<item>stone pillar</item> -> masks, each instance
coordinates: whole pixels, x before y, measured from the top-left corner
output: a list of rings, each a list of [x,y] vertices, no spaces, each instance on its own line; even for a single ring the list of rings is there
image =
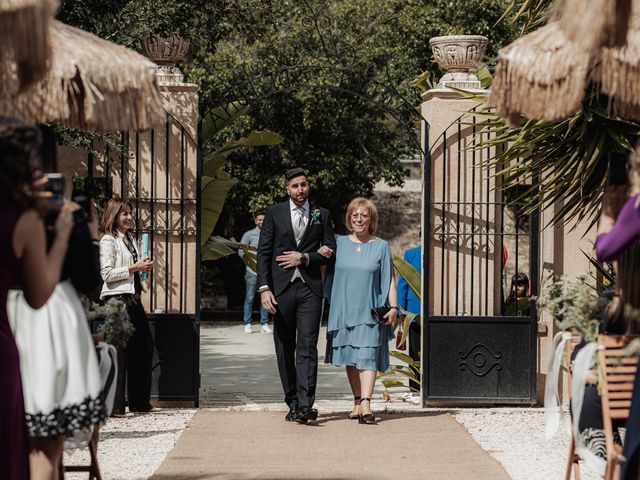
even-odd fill
[[[495,178],[480,179],[481,173],[477,167],[481,159],[467,150],[473,140],[471,128],[452,127],[463,113],[479,105],[477,101],[462,98],[461,94],[446,88],[435,88],[423,94],[422,115],[429,123],[429,143],[432,154],[430,191],[430,209],[424,213],[430,217],[432,234],[429,240],[428,258],[431,265],[427,306],[430,315],[496,315],[500,306],[500,280],[502,254],[499,237],[490,233],[500,228],[495,224],[502,219],[494,217],[492,210],[493,203],[499,200],[500,193],[495,191]],[[470,294],[485,289],[494,292],[487,303],[479,294]],[[489,232],[486,236],[468,235],[473,232]],[[480,277],[477,272],[488,269],[488,273]],[[487,91],[475,89],[476,93],[484,95]],[[473,118],[467,115],[465,122],[471,123]],[[474,211],[472,201],[478,203]]]
[[[196,280],[197,262],[196,248],[197,150],[198,96],[196,84],[184,83],[184,77],[174,63],[185,55],[189,44],[177,34],[161,37],[150,33],[142,42],[143,50],[158,65],[157,76],[165,109],[168,115],[167,125],[141,136],[138,180],[143,187],[141,193],[145,197],[154,199],[153,210],[148,203],[140,213],[142,230],[150,232],[153,248],[152,254],[155,264],[150,291],[143,296],[143,301],[148,311],[158,314],[177,313],[192,315],[196,314],[197,284]]]
[[[423,213],[429,217],[432,232],[422,232],[428,239],[429,247],[426,253],[429,265],[426,313],[434,317],[461,316],[494,317],[506,316],[502,300],[507,296],[512,274],[520,270],[530,276],[530,237],[516,229],[515,213],[512,208],[501,209],[499,204],[505,201],[497,183],[499,179],[494,176],[496,169],[478,168],[481,163],[495,156],[495,149],[491,148],[475,151],[469,148],[476,141],[488,140],[487,134],[480,135],[482,119],[465,113],[480,105],[477,99],[469,99],[448,87],[453,87],[473,92],[476,96],[485,97],[489,92],[481,88],[479,80],[467,72],[482,56],[487,39],[478,36],[436,37],[430,41],[436,60],[448,71],[435,88],[423,93],[421,109],[422,115],[429,123],[428,141],[431,153],[429,195],[425,204],[429,206]],[[558,250],[555,241],[558,233],[551,230],[542,233],[539,238],[540,254],[538,281],[544,268],[561,264],[565,252]],[[536,340],[538,355],[536,368],[538,402],[542,397],[552,335],[541,327]],[[521,328],[519,340],[532,347],[531,329]],[[476,343],[475,338],[465,338],[461,332],[458,341]],[[521,374],[526,377],[530,371],[523,363]],[[514,233],[520,233],[517,252]],[[548,220],[545,214],[539,222],[542,227]],[[503,259],[503,245],[507,251],[507,260]],[[470,326],[469,332],[479,328]]]
[[[436,60],[447,71],[436,87],[423,94],[422,115],[429,123],[429,146],[431,154],[430,210],[424,212],[431,220],[428,256],[431,267],[429,271],[427,308],[430,315],[495,315],[501,304],[500,298],[501,264],[502,254],[499,237],[491,233],[503,219],[494,217],[491,211],[500,194],[495,191],[495,178],[481,179],[477,166],[483,158],[467,150],[474,140],[473,117],[464,113],[479,105],[478,101],[465,98],[449,87],[464,89],[484,97],[488,92],[481,87],[477,77],[467,72],[478,64],[483,54],[488,39],[480,36],[433,37],[430,41]],[[494,292],[487,302],[479,295],[470,293],[480,289]],[[486,231],[487,236],[467,235],[473,232]],[[464,125],[456,124],[461,116],[465,116]],[[471,202],[477,202],[478,206],[474,211]],[[481,268],[486,275],[478,276]]]
[[[148,204],[143,206],[140,216],[143,231],[156,225],[152,234],[153,256],[155,263],[152,288],[142,297],[146,308],[153,313],[181,313],[191,315],[196,314],[196,270],[200,268],[197,263],[196,250],[197,149],[198,98],[196,85],[180,82],[165,83],[160,83],[165,110],[171,116],[166,127],[154,130],[154,156],[151,152],[151,132],[141,135],[139,182],[143,187],[141,194],[148,198],[154,198],[154,208],[152,212]]]
[[[197,292],[196,272],[199,268],[196,253],[197,145],[198,97],[196,85],[183,82],[183,76],[177,68],[165,63],[158,68],[158,79],[164,106],[168,114],[167,123],[148,131],[112,134],[111,142],[119,143],[128,136],[128,156],[125,147],[119,150],[97,141],[91,146],[93,153],[81,148],[59,147],[58,152],[58,168],[65,175],[67,192],[71,192],[73,179],[87,177],[110,181],[112,189],[107,194],[128,198],[136,211],[138,233],[149,233],[154,262],[149,291],[142,295],[145,307],[148,313],[195,315]],[[177,52],[184,54],[184,48],[180,47]],[[172,56],[177,49],[168,49]],[[159,46],[157,51],[164,52]]]
[[[565,225],[561,224],[545,227],[552,220],[554,214],[562,205],[557,203],[542,211],[540,215],[540,261],[541,285],[542,280],[552,275],[565,275],[574,280],[578,275],[592,273],[595,277],[596,271],[583,252],[590,256],[593,249],[596,235],[596,226],[588,228],[588,224],[569,223]],[[538,339],[537,338],[538,358],[537,370],[538,374],[537,390],[538,404],[544,405],[544,391],[549,362],[553,354],[551,349],[553,336],[559,331],[553,322],[553,318],[545,312],[539,312]],[[567,375],[561,372],[560,398],[563,404],[568,405],[570,396]]]

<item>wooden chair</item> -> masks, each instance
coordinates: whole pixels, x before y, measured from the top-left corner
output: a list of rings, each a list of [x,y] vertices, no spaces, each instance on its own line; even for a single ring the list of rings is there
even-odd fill
[[[613,428],[613,420],[626,421],[629,415],[638,359],[625,355],[624,349],[629,342],[640,336],[604,335],[598,335],[599,382],[601,394],[603,421],[607,454],[607,465],[605,475],[606,480],[620,479],[620,468],[618,461],[622,452],[622,447],[614,443]]]
[[[89,480],[102,480],[97,454],[97,450],[99,438],[99,426],[95,426],[93,430],[91,439],[88,444],[88,448],[90,455],[90,463],[87,465],[72,465],[68,466],[63,464],[62,459],[61,460],[59,468],[59,479],[64,480],[64,472],[89,472]]]
[[[566,471],[565,480],[571,480],[572,472],[573,472],[575,480],[580,480],[580,466],[579,464],[580,458],[575,451],[575,443],[573,433],[573,419],[571,414],[570,417],[571,422],[570,435],[570,445]],[[570,365],[571,365],[571,358],[576,347],[580,343],[582,339],[580,336],[574,336],[571,340],[567,341],[565,348],[565,360],[563,368],[567,376],[568,390],[570,397],[572,390],[572,377]]]

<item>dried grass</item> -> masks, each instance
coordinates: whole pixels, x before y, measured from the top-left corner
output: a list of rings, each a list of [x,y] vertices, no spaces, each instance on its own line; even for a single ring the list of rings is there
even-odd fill
[[[0,109],[7,114],[17,116],[31,122],[58,121],[80,129],[94,131],[145,130],[164,122],[165,115],[155,73],[156,65],[145,57],[131,50],[57,21],[51,21],[52,62],[50,71],[44,79],[30,86],[16,96],[0,98]]]
[[[633,0],[558,0],[554,6],[553,18],[557,19],[558,25],[566,35],[568,39],[587,51],[593,51],[603,47],[617,47],[625,44]]]
[[[0,0],[0,83],[3,92],[14,93],[45,76],[50,66],[51,46],[49,31],[49,24],[58,6],[58,0]]]
[[[626,43],[623,47],[609,48],[603,48],[601,54],[601,61],[599,74],[602,91],[610,97],[612,112],[625,118],[640,120],[640,2],[635,2],[631,24],[627,33]]]
[[[489,101],[510,125],[518,125],[522,116],[535,120],[556,121],[566,118],[579,110],[584,93],[591,56],[583,48],[577,48],[567,37],[555,21],[525,36],[518,39],[499,51],[498,62],[492,85]]]

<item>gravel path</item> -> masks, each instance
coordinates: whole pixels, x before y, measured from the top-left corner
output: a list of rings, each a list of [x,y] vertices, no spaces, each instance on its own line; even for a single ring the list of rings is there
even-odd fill
[[[140,480],[149,478],[172,449],[181,434],[193,416],[195,409],[183,410],[166,409],[158,413],[138,415],[126,419],[112,418],[101,428],[98,455],[102,476],[106,480]],[[88,450],[76,450],[71,452],[65,452],[64,461],[66,465],[87,464],[89,459]],[[68,480],[86,479],[88,473],[67,473],[64,478]]]
[[[479,444],[502,464],[514,480],[563,479],[569,439],[567,430],[561,430],[549,443],[544,440],[544,414],[542,408],[470,408],[466,409],[426,409],[436,411],[447,410],[465,427]],[[111,480],[139,480],[149,478],[171,450],[194,414],[195,409],[181,410],[166,409],[160,413],[136,416],[125,419],[112,419],[102,428],[99,455],[103,478]],[[373,411],[420,411],[418,407],[402,401],[399,396],[387,404],[380,398],[374,398]],[[285,411],[280,403],[258,403],[251,401],[243,407],[215,408],[211,410],[244,411]],[[321,414],[346,411],[351,404],[347,401],[329,401],[318,401]],[[65,453],[65,464],[85,463],[89,457],[86,451],[76,451],[71,454]],[[597,480],[599,476],[582,465],[580,470],[584,480]],[[86,474],[66,474],[68,480],[85,479]]]
[[[488,409],[459,409],[452,412],[454,416],[471,434],[480,445],[502,464],[514,480],[563,479],[565,471],[569,445],[568,415],[564,415],[565,428],[561,428],[554,438],[547,442],[544,436],[544,411],[540,408],[492,408]],[[581,478],[585,480],[595,480],[601,478],[581,462]]]

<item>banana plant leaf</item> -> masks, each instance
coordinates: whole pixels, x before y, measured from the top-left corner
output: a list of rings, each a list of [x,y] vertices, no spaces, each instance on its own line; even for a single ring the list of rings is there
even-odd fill
[[[409,334],[410,327],[411,323],[415,321],[419,324],[421,324],[420,319],[420,315],[407,311],[400,307],[400,310],[404,317],[402,321],[402,334],[400,342],[401,344],[405,343]]]
[[[213,109],[203,116],[201,127],[202,149],[206,150],[218,132],[236,121],[248,112],[250,106],[237,101]]]
[[[225,172],[220,169],[216,177],[207,176],[203,176],[201,182],[201,199],[202,203],[201,212],[201,245],[204,247],[215,226],[222,211],[226,197],[229,191],[238,181]]]
[[[229,255],[236,254],[240,250],[244,251],[243,259],[244,263],[255,271],[256,267],[256,253],[255,248],[240,243],[220,236],[211,236],[202,248],[202,257],[203,261],[216,260]]]
[[[421,274],[414,267],[401,257],[394,255],[393,258],[393,264],[401,276],[406,280],[409,287],[418,298],[421,298],[422,288]]]
[[[240,149],[277,144],[283,142],[283,137],[271,131],[265,130],[262,131],[253,131],[246,137],[236,140],[227,142],[224,146],[204,158],[203,175],[201,186],[202,216],[201,222],[202,240],[203,247],[214,229],[224,205],[228,192],[238,181],[222,169],[228,160],[228,154]]]
[[[418,368],[420,367],[420,361],[416,360],[414,360],[408,355],[401,352],[395,350],[390,352],[390,356],[392,356],[398,359],[407,364],[415,367]]]
[[[225,164],[228,160],[228,157],[231,153],[240,149],[261,146],[266,146],[279,144],[283,141],[283,137],[276,133],[266,130],[260,131],[252,131],[247,137],[243,137],[237,140],[227,142],[224,146],[217,150],[206,155],[203,160],[203,175],[215,176],[215,172],[219,171]]]

